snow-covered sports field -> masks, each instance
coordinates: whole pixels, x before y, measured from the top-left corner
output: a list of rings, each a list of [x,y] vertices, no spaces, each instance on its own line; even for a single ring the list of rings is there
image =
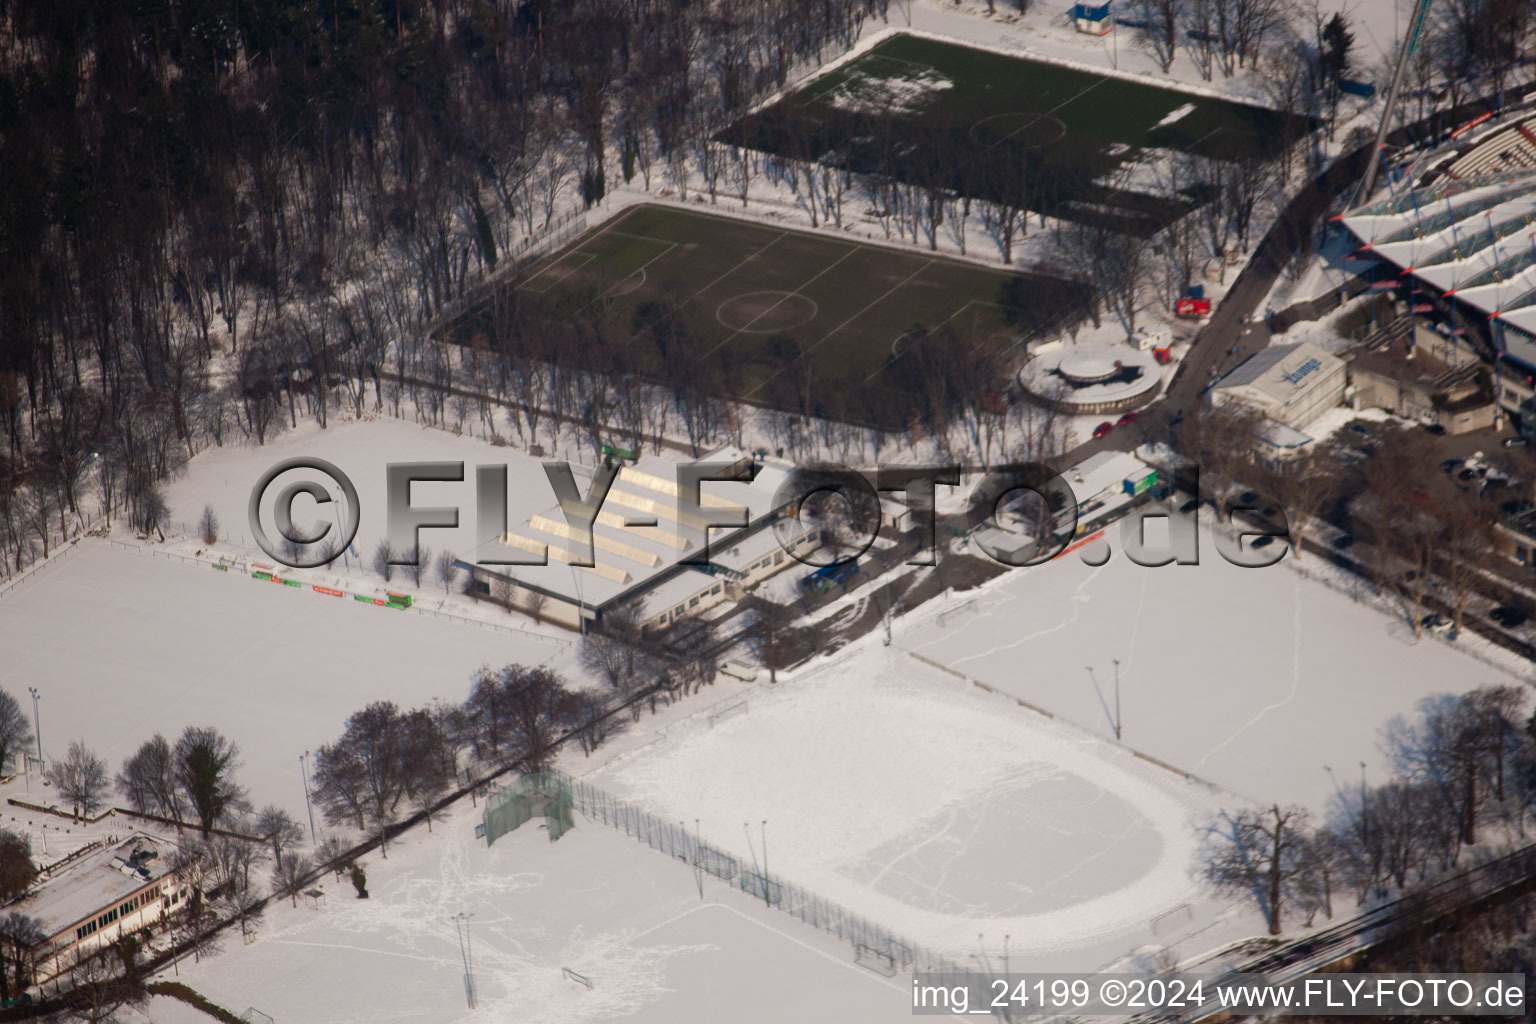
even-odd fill
[[[1424,696],[1516,681],[1512,676],[1427,635],[1416,643],[1407,624],[1366,603],[1370,587],[1361,581],[1352,595],[1300,575],[1291,560],[1263,569],[1238,568],[1222,558],[1203,529],[1199,565],[1143,568],[1119,551],[1119,530],[1110,530],[1114,556],[1100,568],[1089,567],[1074,553],[1043,566],[1008,573],[978,595],[954,595],[941,626],[933,608],[898,626],[896,644],[1097,732],[1112,737],[1117,658],[1123,742],[1246,797],[1325,808],[1339,787],[1358,787],[1361,761],[1378,782],[1389,775],[1378,741],[1381,728],[1395,715],[1409,715]],[[1321,573],[1322,562],[1306,557],[1300,567]]]
[[[666,819],[696,823],[702,837],[750,862],[766,857],[770,871],[960,961],[977,949],[977,932],[1012,937],[1012,949],[1041,956],[1087,946],[1126,949],[1153,918],[1202,897],[1190,873],[1197,843],[1195,828],[1217,806],[1214,794],[1076,729],[1061,726],[919,663],[902,652],[867,642],[838,659],[750,697],[748,712],[686,730],[670,729],[662,741],[590,773],[587,780]]]
[[[562,647],[532,636],[483,629],[253,580],[246,576],[113,547],[89,539],[16,593],[0,599],[0,650],[6,651],[6,689],[26,700],[25,686],[38,687],[44,753],[60,757],[72,740],[81,739],[114,770],[143,742],[159,731],[173,740],[186,725],[215,725],[240,746],[245,764],[238,776],[258,806],[273,801],[300,817],[305,810],[298,755],[339,737],[346,717],[374,700],[392,700],[409,709],[435,698],[459,702],[468,695],[470,673],[481,664],[538,663],[561,656]]]
[[[391,847],[388,859],[366,859],[370,900],[356,900],[350,883],[324,878],[325,903],[317,909],[282,901],[271,907],[254,943],[242,946],[236,931],[219,957],[180,966],[180,979],[237,1014],[252,1006],[283,1022],[454,1022],[464,1020],[565,1024],[616,1020],[696,1024],[725,1020],[748,1023],[896,1020],[909,1015],[909,980],[886,978],[854,963],[850,948],[706,875],[702,899],[692,869],[609,829],[577,817],[577,828],[551,845],[537,818],[488,849],[472,835],[478,813],[465,802],[430,835],[422,828]],[[467,1010],[454,914],[465,912],[479,1009]],[[591,980],[591,990],[564,975],[565,967]]]

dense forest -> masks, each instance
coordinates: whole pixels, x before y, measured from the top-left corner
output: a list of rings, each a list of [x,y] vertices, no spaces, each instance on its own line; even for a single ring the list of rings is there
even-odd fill
[[[113,4],[0,0],[0,452],[0,519],[6,549],[19,562],[22,535],[73,514],[84,486],[101,491],[106,518],[125,513],[144,529],[164,514],[154,484],[200,448],[236,431],[260,442],[276,420],[311,414],[323,423],[332,400],[362,404],[365,384],[383,401],[379,376],[386,351],[401,377],[432,379],[446,356],[421,342],[423,326],[514,243],[573,207],[602,198],[612,166],[631,176],[712,133],[755,99],[785,84],[796,65],[850,45],[866,16],[883,14],[884,3],[849,0],[528,0],[341,0],[333,3],[158,0]]]

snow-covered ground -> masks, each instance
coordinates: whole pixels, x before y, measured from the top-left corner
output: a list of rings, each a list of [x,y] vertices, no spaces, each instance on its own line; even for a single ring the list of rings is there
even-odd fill
[[[497,445],[473,435],[420,426],[385,416],[360,421],[337,418],[323,431],[310,419],[261,447],[235,445],[205,450],[192,460],[184,474],[165,487],[171,518],[184,533],[195,535],[204,504],[211,504],[221,524],[222,550],[257,553],[248,523],[247,507],[252,489],[263,472],[283,460],[300,456],[327,460],[348,475],[357,489],[361,512],[355,546],[365,566],[371,567],[375,545],[386,536],[386,468],[391,464],[415,462],[463,462],[463,482],[418,482],[410,488],[413,507],[446,506],[460,509],[458,528],[423,530],[421,542],[436,551],[449,550],[466,555],[476,547],[476,465],[508,466],[508,523],[512,526],[554,506],[556,499],[539,459],[529,455],[523,445]],[[333,522],[338,510],[318,507],[310,497],[302,496],[293,504],[294,523]],[[579,463],[591,460],[591,453],[565,447],[548,457],[570,463],[578,488],[585,492],[591,473]],[[266,532],[276,538],[270,505],[291,475],[283,474],[267,490],[268,500],[262,509]],[[506,439],[511,432],[503,410],[498,410],[497,431]],[[330,571],[347,573],[348,563],[339,557]],[[434,577],[422,590],[443,592]],[[336,501],[342,496],[338,486],[326,483]],[[402,571],[391,584],[404,584]]]
[[[339,737],[346,717],[373,700],[392,700],[404,707],[421,706],[436,697],[459,703],[467,696],[471,672],[482,664],[560,662],[562,649],[536,637],[484,629],[266,583],[87,539],[71,554],[27,585],[27,592],[0,600],[0,650],[5,650],[5,687],[25,701],[24,686],[37,686],[45,756],[60,757],[71,740],[82,740],[114,770],[144,741],[160,731],[173,741],[186,725],[215,725],[240,746],[245,764],[239,775],[257,806],[273,801],[301,818],[305,810],[298,755]]]
[[[1000,700],[870,638],[836,659],[751,696],[747,713],[687,731],[671,730],[665,740],[587,774],[586,779],[669,820],[696,820],[703,838],[750,861],[765,837],[771,871],[958,960],[976,948],[976,935],[1012,936],[1013,950],[1061,968],[1092,966],[1151,939],[1149,921],[1203,897],[1192,875],[1199,824],[1214,811],[1220,796],[1087,734]]]
[[[695,874],[686,864],[655,853],[622,834],[578,817],[577,827],[555,843],[532,821],[489,849],[472,835],[478,813],[465,802],[430,835],[421,828],[365,863],[371,899],[357,901],[349,883],[323,879],[326,901],[318,908],[275,901],[251,945],[228,938],[223,955],[179,966],[180,980],[237,1014],[253,1006],[280,1022],[407,1022],[508,1021],[570,1024],[617,1020],[690,1024],[727,1020],[744,1024],[897,1020],[909,1015],[909,981],[890,979],[855,964],[851,948],[705,874],[702,899]],[[465,913],[479,1009],[467,1010],[455,914]],[[565,967],[592,980],[591,990],[563,975]],[[178,1010],[164,1019],[193,1020]]]
[[[1380,730],[1395,714],[1409,715],[1421,697],[1518,679],[1428,638],[1414,643],[1409,626],[1367,603],[1369,585],[1357,583],[1358,600],[1299,574],[1287,553],[1283,563],[1259,570],[1236,567],[1221,557],[1207,528],[1201,530],[1198,565],[1143,568],[1125,557],[1118,525],[1107,533],[1113,557],[1098,569],[1074,555],[1001,577],[979,595],[958,595],[948,603],[955,608],[975,606],[937,623],[934,609],[917,622],[898,621],[894,643],[1105,736],[1112,736],[1117,658],[1123,742],[1248,798],[1301,803],[1323,811],[1339,787],[1358,786],[1361,760],[1374,781],[1384,781],[1389,769],[1377,742]],[[1324,571],[1318,559],[1303,557],[1302,570]]]

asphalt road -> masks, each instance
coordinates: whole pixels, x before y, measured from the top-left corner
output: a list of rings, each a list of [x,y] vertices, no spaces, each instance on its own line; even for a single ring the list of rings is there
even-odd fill
[[[1131,450],[1147,438],[1165,438],[1172,422],[1195,408],[1210,381],[1243,362],[1269,344],[1270,332],[1259,308],[1297,249],[1312,243],[1338,197],[1354,186],[1366,168],[1369,144],[1343,154],[1290,201],[1195,338],[1166,394],[1141,414],[1135,429],[1121,428],[1100,439],[1090,440],[1062,456],[1062,465],[1070,465],[1102,450]],[[1481,98],[1450,111],[1442,111],[1422,121],[1397,129],[1388,136],[1389,147],[1401,147],[1447,126],[1461,123],[1484,111],[1493,109],[1494,98]],[[1254,313],[1260,312],[1259,322],[1254,323]]]

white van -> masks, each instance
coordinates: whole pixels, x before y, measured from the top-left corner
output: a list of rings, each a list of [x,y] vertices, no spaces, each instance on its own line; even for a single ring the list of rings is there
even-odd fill
[[[720,665],[718,671],[722,674],[746,682],[755,682],[759,675],[759,668],[744,661],[733,659],[724,662]]]

